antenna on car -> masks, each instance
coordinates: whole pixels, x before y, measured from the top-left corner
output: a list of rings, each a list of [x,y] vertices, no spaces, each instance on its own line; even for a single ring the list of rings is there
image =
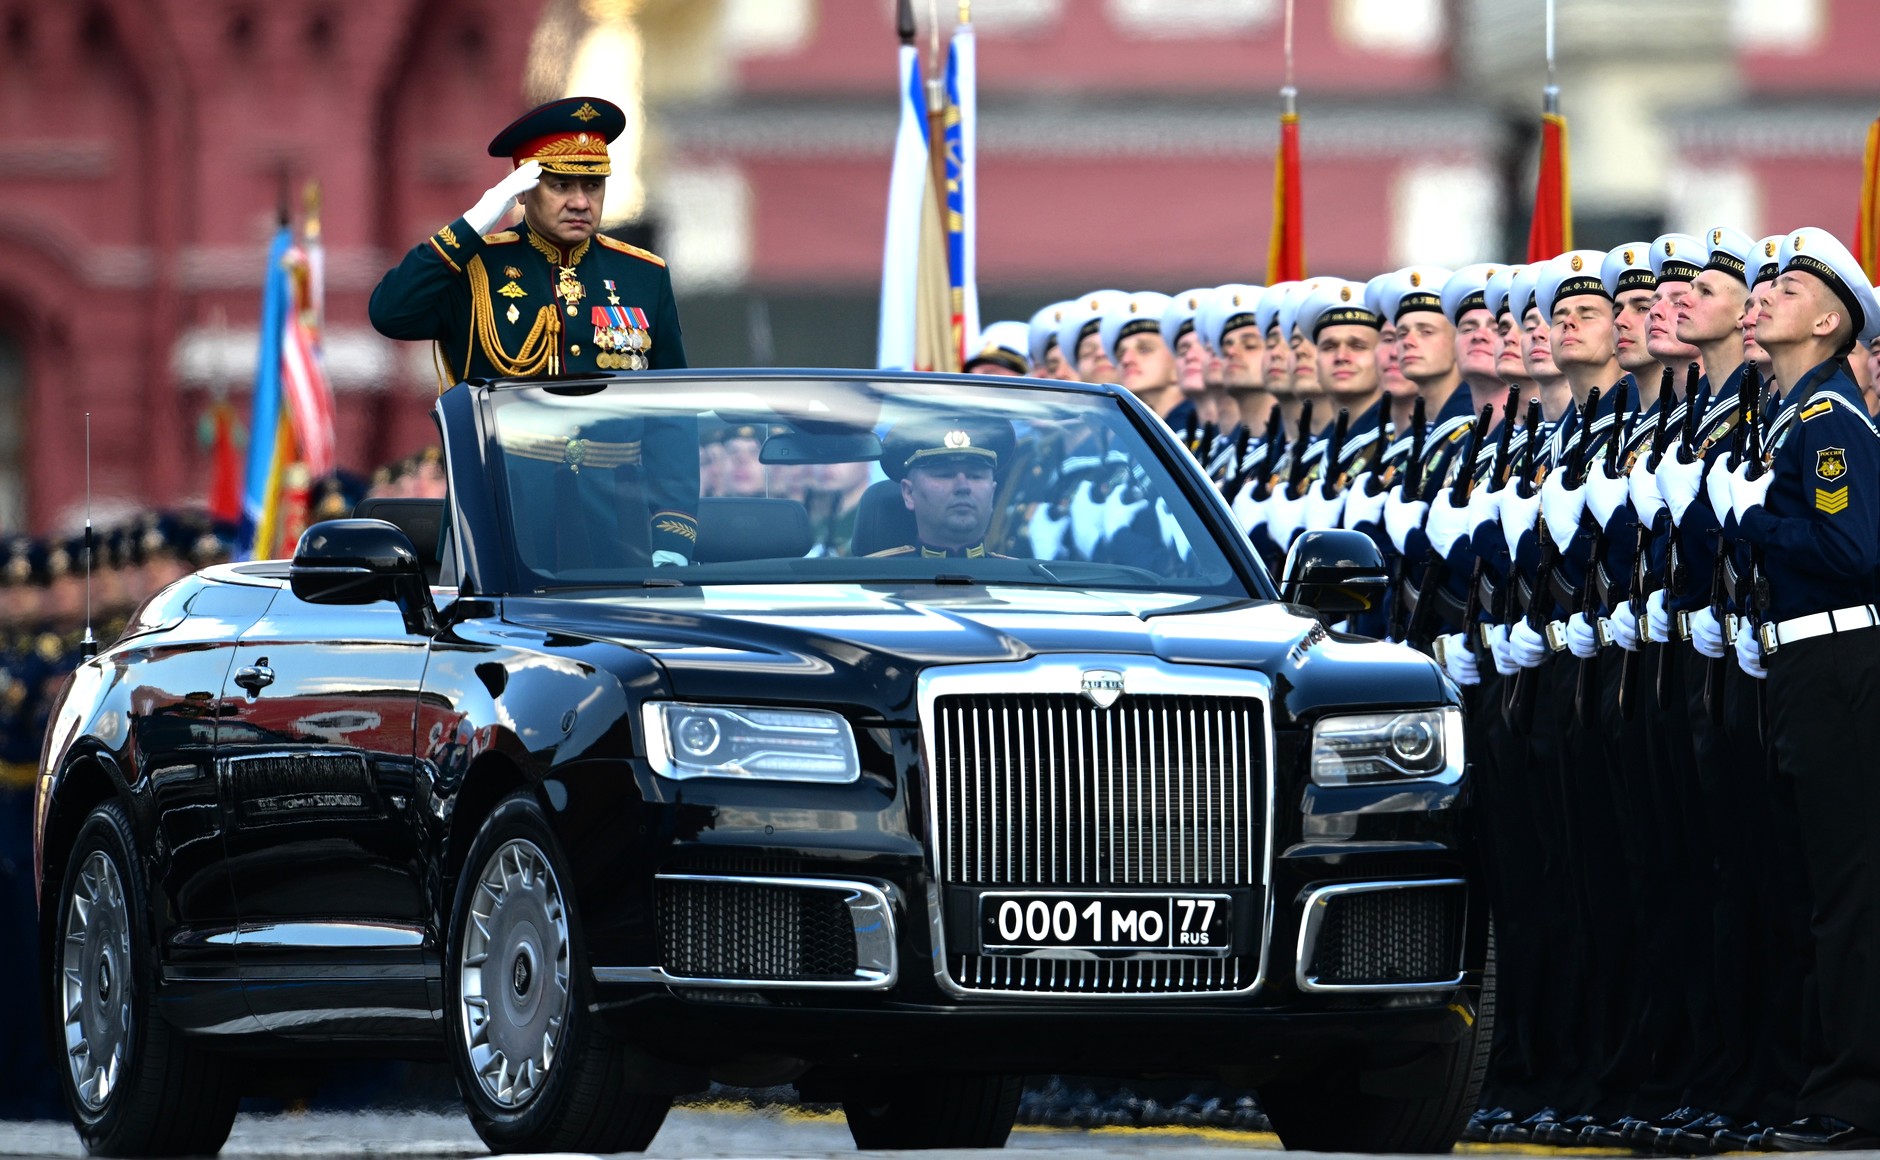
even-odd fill
[[[81,645],[81,656],[86,659],[94,657],[98,650],[92,627],[92,567],[94,555],[94,536],[91,508],[92,489],[91,484],[91,413],[85,412],[85,472],[86,476],[85,495],[86,510],[85,523],[85,596],[86,608],[84,633]]]

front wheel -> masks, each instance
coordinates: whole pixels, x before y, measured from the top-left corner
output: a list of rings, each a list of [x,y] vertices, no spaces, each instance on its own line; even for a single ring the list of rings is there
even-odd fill
[[[115,801],[100,805],[88,816],[71,851],[52,921],[47,994],[53,1027],[61,1029],[65,1065],[61,1087],[79,1135],[90,1153],[103,1156],[168,1156],[213,1154],[222,1148],[236,1115],[239,1093],[225,1060],[201,1050],[157,1014],[154,999],[160,964],[146,919],[153,911],[136,852],[135,832],[123,807]]]
[[[663,1123],[671,1098],[627,1091],[624,1048],[589,1016],[590,989],[578,923],[562,885],[566,879],[555,840],[539,804],[524,790],[499,802],[472,844],[456,891],[447,949],[445,981],[450,1052],[474,1129],[493,1151],[575,1151],[608,1153],[645,1150]]]
[[[1003,1148],[1016,1118],[1021,1088],[1021,1077],[930,1073],[886,1076],[850,1091],[842,1101],[851,1133],[858,1148],[869,1150],[945,1148]]]

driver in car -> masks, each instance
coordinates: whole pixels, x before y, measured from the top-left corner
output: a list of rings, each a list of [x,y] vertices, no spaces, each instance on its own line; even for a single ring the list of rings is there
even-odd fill
[[[980,558],[1000,555],[987,550],[985,541],[992,516],[1001,466],[1011,460],[1016,438],[1010,424],[1002,420],[962,420],[953,422],[923,419],[899,423],[884,440],[883,469],[899,483],[902,500],[915,522],[916,541],[872,554],[881,557],[899,556]]]

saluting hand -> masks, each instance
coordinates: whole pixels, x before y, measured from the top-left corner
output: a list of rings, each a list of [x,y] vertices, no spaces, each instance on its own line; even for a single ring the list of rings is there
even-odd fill
[[[519,196],[532,190],[539,184],[542,168],[539,162],[532,160],[521,165],[484,193],[477,203],[462,216],[477,234],[487,233],[509,210]]]

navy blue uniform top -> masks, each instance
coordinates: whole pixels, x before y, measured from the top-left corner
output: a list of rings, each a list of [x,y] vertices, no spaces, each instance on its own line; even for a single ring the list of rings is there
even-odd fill
[[[1794,392],[1799,410],[1772,463],[1773,477],[1764,504],[1745,513],[1739,527],[1743,539],[1762,548],[1770,601],[1764,618],[1775,621],[1876,601],[1880,594],[1875,574],[1880,565],[1880,438],[1868,417],[1860,392],[1842,359],[1831,359],[1808,372]]]
[[[1710,506],[1705,487],[1701,487],[1674,531],[1682,580],[1680,589],[1667,595],[1667,608],[1674,612],[1709,606],[1715,568],[1718,539],[1722,524]],[[1740,418],[1740,392],[1747,364],[1742,364],[1726,378],[1721,388],[1711,394],[1697,434],[1698,454],[1706,462],[1705,473],[1719,469],[1719,461],[1726,461]],[[1710,384],[1706,377],[1700,384],[1709,394]]]

